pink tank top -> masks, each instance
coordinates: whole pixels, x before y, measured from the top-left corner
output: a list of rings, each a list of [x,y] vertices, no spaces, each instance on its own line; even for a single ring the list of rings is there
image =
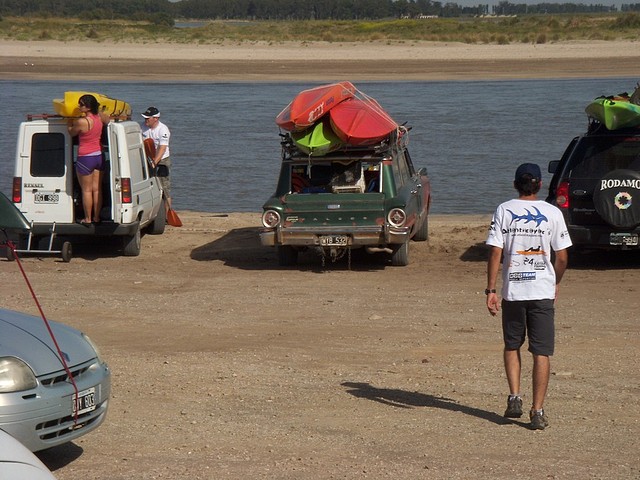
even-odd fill
[[[103,124],[99,116],[91,113],[88,113],[86,118],[92,119],[91,120],[92,127],[86,132],[79,132],[79,142],[78,155],[81,156],[90,155],[101,151],[101,147],[100,142]]]

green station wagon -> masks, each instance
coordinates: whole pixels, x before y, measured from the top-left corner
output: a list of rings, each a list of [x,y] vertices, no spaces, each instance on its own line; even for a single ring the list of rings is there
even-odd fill
[[[324,266],[325,259],[335,261],[347,254],[349,259],[352,249],[365,248],[369,253],[383,250],[389,253],[392,265],[403,266],[408,265],[410,240],[425,241],[428,237],[428,216],[431,200],[431,190],[426,168],[415,170],[407,148],[408,130],[401,129],[375,145],[359,146],[344,145],[339,149],[321,156],[312,156],[299,149],[288,134],[283,135],[281,168],[276,190],[263,206],[261,241],[263,245],[277,247],[279,264],[285,266],[297,264],[298,252],[311,248],[319,252]]]

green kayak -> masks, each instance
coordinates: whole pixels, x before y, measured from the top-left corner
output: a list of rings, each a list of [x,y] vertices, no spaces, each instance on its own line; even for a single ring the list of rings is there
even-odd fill
[[[338,148],[342,145],[341,141],[332,129],[328,121],[324,120],[318,122],[311,127],[301,132],[292,132],[291,137],[298,148],[305,153],[312,156],[322,156]]]
[[[633,127],[640,125],[640,105],[630,102],[628,97],[623,97],[611,96],[609,97],[598,97],[585,108],[587,115],[602,123],[607,129],[612,130]]]

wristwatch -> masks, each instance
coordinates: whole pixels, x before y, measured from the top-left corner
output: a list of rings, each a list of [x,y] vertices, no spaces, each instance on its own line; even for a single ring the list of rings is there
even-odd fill
[[[489,295],[491,293],[496,293],[496,289],[485,289],[485,295]]]

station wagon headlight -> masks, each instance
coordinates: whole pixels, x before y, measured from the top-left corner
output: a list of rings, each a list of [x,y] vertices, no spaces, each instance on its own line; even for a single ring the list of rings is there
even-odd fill
[[[263,213],[262,218],[262,222],[265,228],[275,228],[279,224],[281,219],[280,215],[277,211],[273,210],[268,210]]]
[[[389,213],[387,217],[389,223],[394,227],[402,227],[406,221],[406,214],[404,210],[399,208],[393,208]]]
[[[7,393],[27,390],[37,387],[37,382],[36,378],[30,367],[20,359],[13,357],[2,357],[0,360],[0,393]]]

